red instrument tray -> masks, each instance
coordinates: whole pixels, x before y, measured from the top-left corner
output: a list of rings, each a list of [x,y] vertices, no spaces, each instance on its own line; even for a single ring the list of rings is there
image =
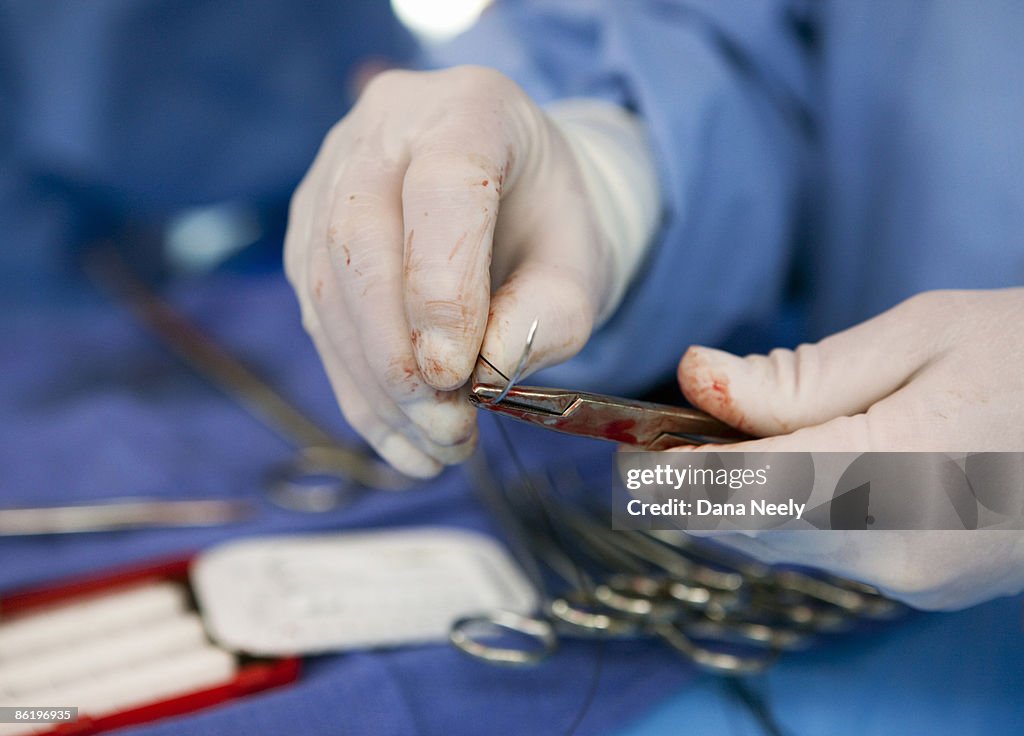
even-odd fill
[[[240,654],[238,672],[233,680],[228,683],[94,718],[82,714],[77,721],[56,725],[38,736],[87,736],[191,713],[251,694],[290,683],[298,678],[300,671],[300,659],[296,657],[274,659],[252,658]],[[4,615],[28,613],[32,610],[146,582],[173,581],[189,587],[188,574],[192,556],[188,556],[108,570],[98,573],[61,580],[44,586],[22,589],[0,595],[0,610]]]

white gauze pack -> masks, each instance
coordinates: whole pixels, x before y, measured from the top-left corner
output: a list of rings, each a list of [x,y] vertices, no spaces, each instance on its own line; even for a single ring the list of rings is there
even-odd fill
[[[325,535],[257,538],[227,543],[201,554],[192,567],[191,580],[208,633],[219,644],[232,651],[268,656],[315,653],[446,641],[451,622],[462,616],[499,609],[528,614],[538,604],[535,590],[506,552],[490,539],[477,533],[445,528],[420,528]]]

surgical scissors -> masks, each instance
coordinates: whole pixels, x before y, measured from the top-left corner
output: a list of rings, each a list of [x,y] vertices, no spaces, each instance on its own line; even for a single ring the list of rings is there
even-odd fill
[[[557,538],[557,531],[550,525],[529,522],[516,508],[483,456],[481,450],[468,463],[476,493],[502,529],[513,551],[540,596],[538,609],[533,615],[501,610],[480,612],[453,621],[449,634],[450,642],[468,655],[495,664],[525,666],[538,664],[558,650],[559,635],[572,635],[582,637],[609,636],[631,636],[640,630],[635,622],[596,603],[593,597],[595,582]],[[511,642],[506,646],[489,643],[484,639],[496,632],[506,632],[525,639],[524,643]],[[556,592],[551,582],[553,578],[559,580],[564,590]]]
[[[491,663],[522,666],[538,664],[556,651],[561,637],[661,638],[704,669],[733,675],[759,672],[772,663],[781,649],[797,647],[806,640],[796,632],[782,632],[759,625],[740,626],[720,616],[717,620],[706,615],[712,608],[733,608],[744,579],[732,572],[715,570],[688,559],[651,538],[624,537],[598,523],[579,509],[555,501],[549,493],[541,515],[517,506],[513,499],[527,494],[505,491],[479,455],[473,461],[474,487],[496,519],[541,596],[537,612],[530,614],[498,610],[478,613],[454,621],[450,631],[450,642],[467,654]],[[665,593],[670,577],[656,578],[652,568],[671,574],[671,580],[693,592],[699,588],[705,595],[673,598]],[[514,635],[511,642],[501,645],[487,641],[496,631]],[[698,643],[688,636],[695,633],[703,640],[725,643],[731,650]],[[719,589],[701,586],[700,579]],[[550,582],[558,579],[558,591]]]
[[[465,653],[494,664],[535,665],[554,653],[561,637],[657,638],[703,669],[732,676],[764,671],[782,652],[807,647],[818,634],[840,630],[861,619],[887,619],[904,609],[866,585],[821,574],[771,567],[713,544],[679,534],[611,529],[581,504],[561,499],[549,477],[523,477],[523,489],[508,489],[478,456],[473,465],[474,485],[540,593],[541,601],[535,614],[501,611],[482,612],[454,622],[449,640]],[[497,632],[515,635],[509,644],[492,643],[490,637]]]
[[[197,372],[280,435],[296,445],[297,449],[290,461],[270,469],[266,478],[266,493],[272,502],[285,508],[304,511],[325,511],[342,505],[354,499],[353,491],[358,487],[381,490],[403,490],[411,486],[410,481],[364,448],[343,444],[300,410],[254,372],[149,289],[110,247],[98,246],[88,253],[84,265],[93,279],[127,306],[164,344]]]
[[[471,389],[470,401],[479,408],[563,433],[606,440],[646,450],[662,450],[683,445],[696,445],[737,442],[749,437],[706,413],[691,409],[578,391],[514,385],[503,387],[477,382]]]

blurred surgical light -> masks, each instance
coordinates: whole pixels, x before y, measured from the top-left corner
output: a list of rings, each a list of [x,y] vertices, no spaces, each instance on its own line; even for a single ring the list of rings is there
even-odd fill
[[[255,209],[243,204],[231,202],[198,207],[182,211],[173,217],[167,225],[165,233],[165,257],[173,270],[182,273],[195,273],[211,270],[224,261],[259,239],[262,235],[262,228]]]
[[[492,0],[391,0],[393,11],[403,25],[419,38],[427,42],[440,42],[451,38],[469,29]]]

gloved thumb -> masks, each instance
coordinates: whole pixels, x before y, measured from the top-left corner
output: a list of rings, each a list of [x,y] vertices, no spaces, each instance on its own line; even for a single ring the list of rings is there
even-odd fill
[[[910,301],[873,319],[814,344],[803,344],[795,350],[775,349],[768,355],[752,355],[742,358],[716,349],[694,346],[685,353],[678,367],[678,379],[684,395],[693,405],[754,436],[787,434],[802,427],[814,426],[838,417],[858,415],[898,389],[935,354],[937,349],[932,332],[921,327],[922,322],[907,313],[917,309]]]

